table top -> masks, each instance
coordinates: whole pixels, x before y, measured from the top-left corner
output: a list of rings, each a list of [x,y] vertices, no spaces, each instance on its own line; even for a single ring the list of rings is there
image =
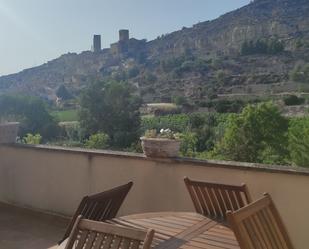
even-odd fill
[[[199,214],[186,212],[160,212],[156,213],[147,213],[127,216],[116,218],[108,222],[127,227],[142,229],[155,229],[155,237],[153,241],[153,247],[156,249],[172,249],[176,248],[187,249],[238,249],[240,248],[232,230],[224,225]]]

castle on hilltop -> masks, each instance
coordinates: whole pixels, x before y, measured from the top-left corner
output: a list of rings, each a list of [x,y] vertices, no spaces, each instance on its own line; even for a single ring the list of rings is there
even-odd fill
[[[146,39],[140,40],[134,38],[130,38],[129,34],[129,30],[125,29],[121,29],[123,30],[119,30],[119,41],[110,45],[110,49],[111,53],[115,56],[127,55],[128,54],[139,52],[144,50],[146,46]],[[102,51],[101,42],[101,35],[94,35],[93,39],[92,52],[96,53],[100,53]]]

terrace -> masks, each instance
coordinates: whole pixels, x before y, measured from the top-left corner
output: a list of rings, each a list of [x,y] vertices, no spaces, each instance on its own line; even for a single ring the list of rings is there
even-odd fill
[[[72,215],[83,196],[102,191],[133,180],[134,185],[119,213],[121,215],[149,212],[168,211],[194,211],[193,205],[183,182],[183,177],[188,176],[196,179],[213,181],[231,184],[238,184],[243,182],[247,184],[254,200],[261,197],[264,192],[270,193],[285,223],[295,248],[306,249],[309,242],[308,231],[309,211],[309,201],[307,197],[309,193],[309,170],[294,168],[241,163],[210,161],[201,161],[183,158],[173,159],[155,159],[147,158],[140,154],[104,151],[95,151],[42,146],[6,145],[0,145],[0,219],[0,248],[12,249],[33,248],[55,248],[56,242],[62,237],[68,221],[65,217]]]

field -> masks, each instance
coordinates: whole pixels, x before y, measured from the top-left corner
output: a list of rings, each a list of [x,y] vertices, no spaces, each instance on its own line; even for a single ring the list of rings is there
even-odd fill
[[[78,110],[74,109],[69,109],[71,110],[55,111],[51,112],[52,116],[56,118],[59,122],[66,122],[77,121],[78,119]]]

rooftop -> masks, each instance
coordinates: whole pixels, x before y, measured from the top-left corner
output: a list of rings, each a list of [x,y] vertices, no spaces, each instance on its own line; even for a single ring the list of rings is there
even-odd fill
[[[193,211],[194,208],[183,182],[183,177],[187,176],[194,179],[212,181],[230,184],[246,183],[254,199],[258,199],[265,192],[270,193],[286,225],[295,247],[301,249],[308,249],[309,239],[307,235],[309,215],[309,199],[304,197],[309,196],[309,170],[279,166],[271,166],[232,162],[202,161],[183,158],[171,159],[159,159],[147,158],[140,154],[104,151],[95,151],[79,149],[70,149],[58,147],[10,145],[0,145],[0,248],[12,249],[33,248],[42,248],[51,249],[63,235],[68,221],[65,217],[72,215],[83,196],[104,191],[130,181],[135,182],[119,213],[120,216],[129,214],[164,211]]]
[[[45,248],[52,249],[56,248],[56,244],[64,233],[69,219],[61,218],[62,217],[42,213],[2,203],[0,203],[0,248],[11,249],[41,249]]]

